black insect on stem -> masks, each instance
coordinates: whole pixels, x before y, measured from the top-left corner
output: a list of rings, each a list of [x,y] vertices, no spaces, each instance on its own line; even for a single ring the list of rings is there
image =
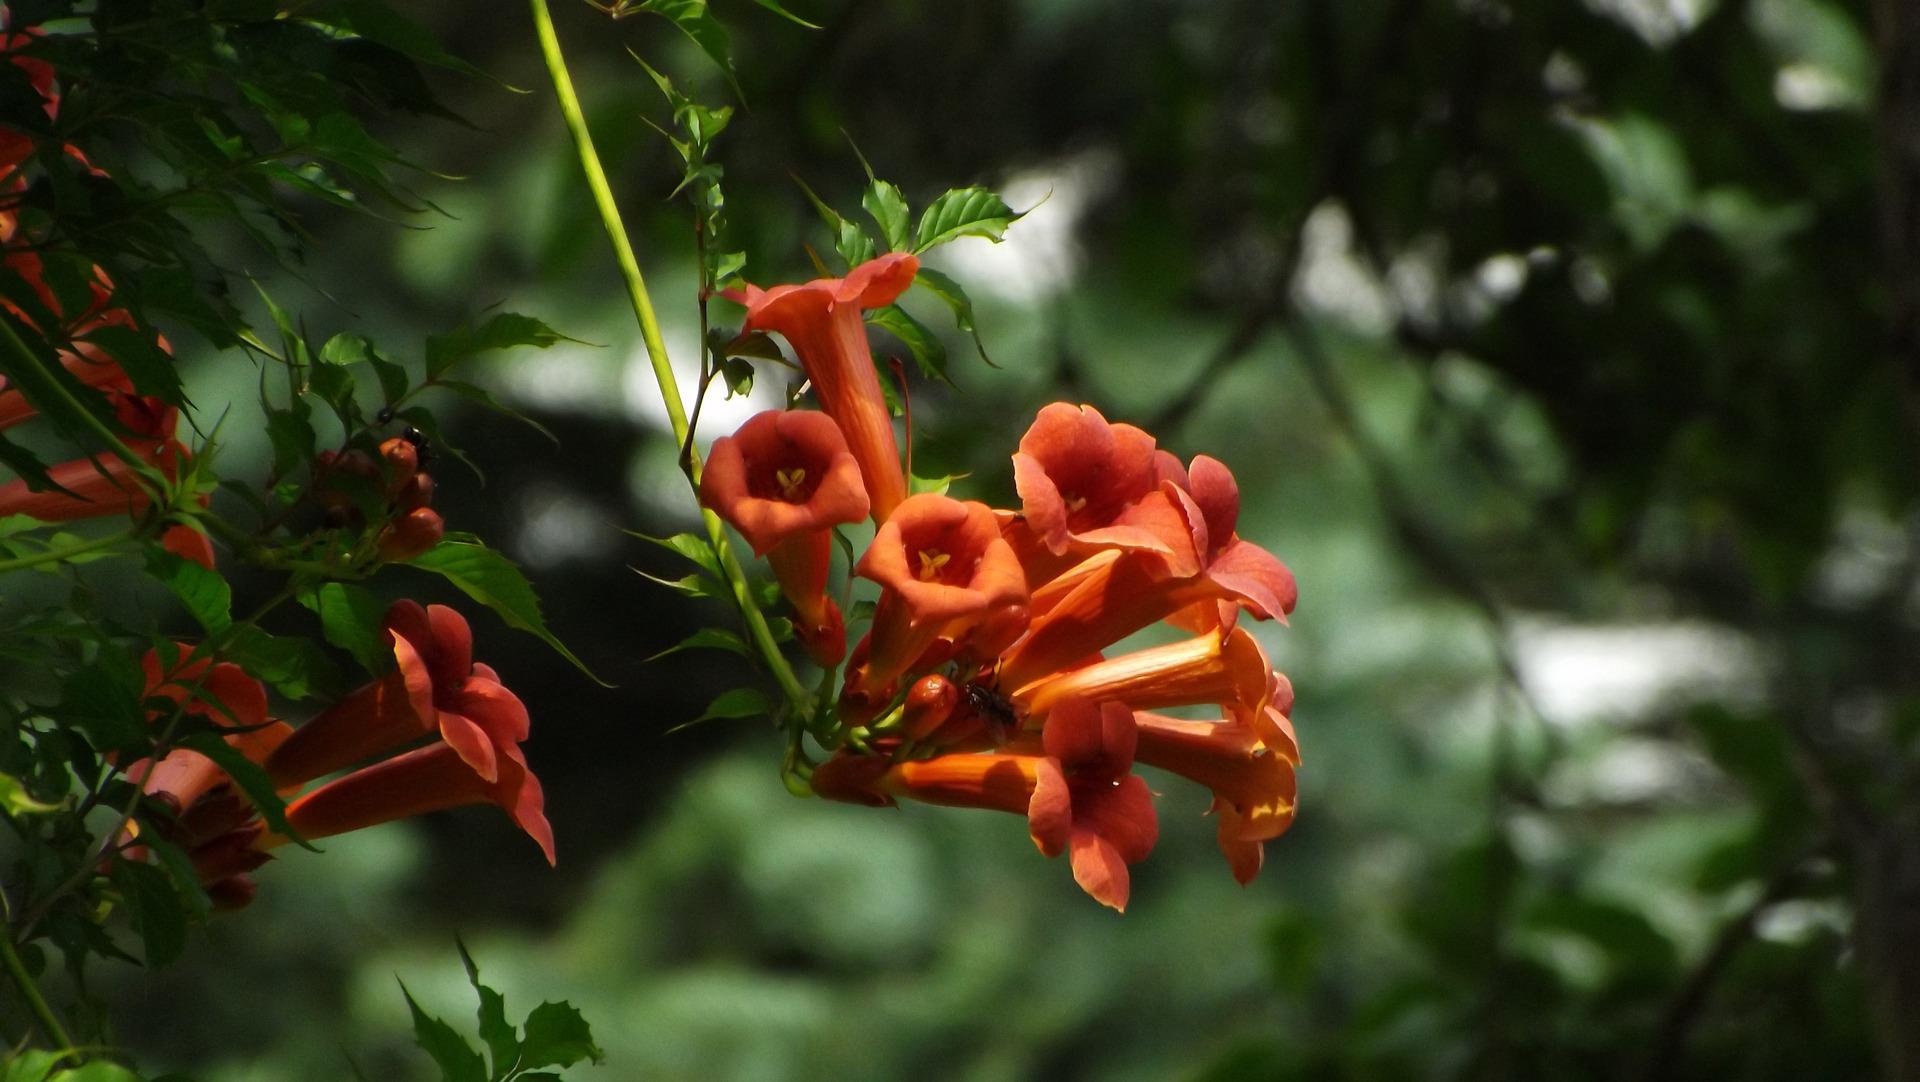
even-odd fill
[[[1018,734],[1022,726],[1022,720],[1013,701],[1001,694],[992,682],[971,681],[965,685],[964,692],[969,707],[985,724],[989,735],[996,745],[1005,744]]]
[[[434,458],[431,440],[417,427],[409,426],[402,431],[402,436],[416,451],[417,470],[425,470]]]

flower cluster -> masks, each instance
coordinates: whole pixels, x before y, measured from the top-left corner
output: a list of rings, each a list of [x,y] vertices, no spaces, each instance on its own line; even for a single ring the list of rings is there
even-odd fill
[[[1242,884],[1258,874],[1265,844],[1288,828],[1294,815],[1298,750],[1290,719],[1292,690],[1240,619],[1284,619],[1297,600],[1293,576],[1277,558],[1238,534],[1239,490],[1229,469],[1205,455],[1183,464],[1138,427],[1110,422],[1092,407],[1057,403],[1042,409],[1012,457],[1020,508],[1000,510],[934,493],[912,495],[867,342],[860,310],[890,303],[914,281],[916,257],[899,252],[862,264],[845,278],[742,292],[747,330],[777,331],[793,347],[822,409],[763,412],[715,445],[702,482],[701,499],[770,560],[809,656],[831,671],[845,660],[827,758],[810,772],[812,791],[833,799],[878,806],[903,800],[1022,813],[1042,854],[1068,854],[1076,880],[1091,896],[1119,910],[1128,902],[1130,865],[1147,857],[1159,832],[1152,794],[1133,768],[1146,763],[1211,789],[1221,851]],[[878,531],[851,571],[879,586],[871,626],[848,652],[841,610],[827,594],[833,530],[871,516]],[[1162,622],[1186,636],[1170,644],[1113,652],[1125,639]],[[1218,717],[1190,721],[1154,711],[1211,706]]]
[[[409,429],[406,435],[387,439],[378,444],[377,455],[351,448],[342,452],[322,451],[316,455],[312,468],[315,494],[330,527],[365,528],[370,508],[379,522],[374,544],[381,559],[396,562],[423,553],[444,536],[444,520],[430,507],[435,485],[428,468],[428,445],[416,430]]]
[[[553,835],[544,815],[544,795],[519,746],[529,734],[529,713],[491,667],[471,660],[471,632],[465,619],[448,607],[402,600],[389,608],[382,627],[394,661],[392,671],[348,694],[299,728],[269,717],[266,690],[237,665],[194,656],[183,646],[170,662],[153,651],[146,656],[147,698],[177,704],[165,714],[196,715],[218,730],[229,748],[262,771],[286,803],[285,822],[299,839],[316,840],[427,812],[476,804],[500,806],[554,861]],[[249,875],[292,837],[272,831],[226,770],[201,751],[176,747],[157,762],[142,760],[127,772],[171,817],[160,835],[185,849],[215,904],[233,907],[250,901],[256,889]],[[343,774],[302,794],[304,785],[345,770]]]

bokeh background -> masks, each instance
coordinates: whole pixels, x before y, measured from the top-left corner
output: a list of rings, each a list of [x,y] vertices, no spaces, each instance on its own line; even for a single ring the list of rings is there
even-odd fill
[[[465,121],[395,121],[384,134],[414,160],[462,180],[418,179],[445,214],[393,226],[314,208],[312,257],[296,274],[233,251],[320,335],[354,328],[392,352],[497,305],[538,315],[590,344],[508,355],[477,377],[559,439],[450,403],[450,434],[486,475],[441,466],[439,508],[524,563],[556,629],[615,689],[597,688],[535,641],[477,613],[479,652],[527,702],[562,861],[552,872],[499,815],[477,809],[348,837],[265,868],[257,904],[204,930],[173,970],[103,972],[102,988],[144,1068],[235,1081],[426,1078],[395,977],[443,1017],[471,1017],[453,938],[461,935],[516,1011],[564,997],[593,1021],[613,1079],[1870,1078],[1920,1016],[1914,422],[1913,118],[1910,14],[1853,0],[793,0],[817,32],[726,2],[744,107],[721,142],[733,230],[758,282],[810,276],[805,246],[831,247],[792,177],[850,210],[864,179],[852,143],[919,205],[950,185],[984,182],[1030,212],[1001,244],[956,243],[935,261],[974,292],[993,369],[950,335],[957,390],[917,389],[915,465],[1005,506],[1012,445],[1045,401],[1083,401],[1235,469],[1246,502],[1241,532],[1285,558],[1302,584],[1293,626],[1259,631],[1297,690],[1303,812],[1250,889],[1232,883],[1195,787],[1161,778],[1163,837],[1123,918],[1092,904],[1009,816],[918,808],[884,812],[792,799],[777,779],[778,739],[756,722],[675,728],[743,673],[731,654],[646,659],[722,613],[647,584],[672,558],[621,530],[667,535],[692,523],[637,338],[517,4],[416,3],[452,50],[517,88],[441,72],[433,87]],[[642,122],[667,113],[627,46],[717,103],[731,92],[672,26],[561,0],[557,19],[682,364],[695,357],[692,240],[669,147]],[[240,356],[206,356],[189,370],[196,400],[247,402],[254,375]],[[766,399],[711,405],[705,434],[719,435]],[[394,573],[390,591],[437,599],[433,580]],[[267,453],[231,422],[229,463]]]

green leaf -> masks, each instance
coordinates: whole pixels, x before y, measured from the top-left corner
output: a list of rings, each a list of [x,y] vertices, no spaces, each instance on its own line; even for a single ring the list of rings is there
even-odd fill
[[[920,253],[962,237],[979,235],[997,243],[1003,239],[1005,230],[1023,215],[1011,210],[998,195],[985,188],[971,187],[950,190],[942,195],[923,213],[918,226],[914,252]]]
[[[114,862],[110,877],[120,890],[134,925],[142,940],[146,965],[150,968],[164,965],[178,957],[185,945],[187,910],[169,875],[160,868],[140,862],[122,859]]]
[[[92,329],[78,340],[97,346],[117,363],[130,379],[136,393],[160,398],[176,406],[183,403],[183,395],[175,359],[161,348],[155,333],[119,324],[108,323]]]
[[[223,651],[226,658],[238,664],[252,676],[266,683],[290,699],[301,700],[320,692],[338,689],[341,683],[339,672],[334,663],[307,639],[275,636],[251,625],[239,625],[230,635]]]
[[[816,30],[822,28],[817,24],[811,23],[791,12],[775,0],[754,0],[759,6],[803,27]]]
[[[909,226],[910,208],[899,189],[889,182],[874,177],[863,195],[861,204],[877,225],[889,251],[904,251],[910,244]]]
[[[564,1002],[542,1002],[525,1020],[521,1066],[531,1070],[549,1066],[567,1067],[584,1059],[599,1065],[603,1059],[603,1052],[593,1043],[589,1025],[575,1008]]]
[[[771,713],[771,703],[763,693],[754,688],[737,688],[722,693],[713,700],[699,716],[668,729],[669,734],[712,720],[725,720],[749,718]]]
[[[947,372],[948,356],[944,344],[928,328],[897,305],[890,305],[868,312],[867,322],[886,331],[906,345],[923,377],[940,382],[952,384]]]
[[[971,299],[957,281],[937,270],[922,266],[916,275],[915,284],[933,294],[946,304],[952,312],[956,328],[971,336],[982,360],[991,367],[997,367],[988,355],[977,327]]]
[[[970,474],[964,473],[936,477],[923,477],[915,475],[909,477],[909,494],[932,493],[944,495],[948,492],[952,483]]]
[[[456,937],[456,945],[469,981],[479,1000],[477,1011],[478,1030],[491,1058],[493,1078],[503,1078],[519,1060],[521,1046],[515,1027],[506,1020],[504,996],[481,982],[477,966],[463,942]]]
[[[633,536],[679,554],[716,578],[721,576],[719,560],[707,538],[689,532],[661,538],[634,531],[627,531]]]
[[[231,591],[225,579],[217,573],[157,547],[151,547],[147,555],[147,572],[171,590],[209,635],[220,635],[231,625]]]
[[[437,387],[477,402],[486,408],[530,427],[558,446],[560,441],[548,428],[532,418],[499,401],[491,392],[477,385],[452,379],[442,379],[436,382]]]
[[[806,197],[833,232],[835,239],[835,250],[851,268],[874,258],[876,251],[875,243],[857,224],[846,219],[822,200],[802,181],[795,178]]]
[[[485,1065],[480,1054],[446,1023],[424,1012],[401,981],[402,990],[412,1017],[416,1044],[434,1060],[442,1074],[442,1082],[488,1082]]]
[[[428,337],[424,348],[427,378],[436,380],[455,365],[481,353],[524,346],[544,349],[560,341],[575,341],[535,318],[513,313],[499,313],[477,327],[464,326],[446,334]]]
[[[477,543],[444,539],[434,548],[407,561],[411,565],[440,575],[472,598],[493,610],[510,626],[535,635],[595,682],[608,687],[548,629],[532,586],[514,563],[501,554]]]
[[[706,0],[646,0],[637,10],[661,16],[671,22],[702,50],[721,70],[732,83],[734,76],[728,33],[723,25],[711,14]]]
[[[285,819],[284,804],[271,780],[263,768],[229,744],[223,735],[213,730],[202,730],[185,734],[177,741],[178,745],[197,751],[211,759],[229,776],[259,813],[268,827],[276,833],[292,838],[296,835]],[[312,845],[301,844],[312,850]]]
[[[720,363],[721,375],[727,386],[729,397],[740,397],[751,393],[755,374],[751,362],[740,358],[725,358]]]
[[[45,803],[34,798],[19,779],[9,774],[0,773],[0,807],[10,817],[32,814],[43,814],[60,810],[65,804],[64,800],[57,803]]]
[[[732,597],[722,584],[713,578],[698,572],[690,574],[680,579],[668,579],[653,575],[635,568],[635,572],[645,579],[683,594],[689,597],[726,601]]]
[[[729,651],[745,657],[751,657],[751,651],[747,643],[736,633],[722,628],[703,628],[696,631],[680,642],[648,658],[647,661],[652,662],[679,652],[696,649],[715,649]]]
[[[145,679],[140,666],[121,649],[104,649],[94,663],[75,672],[63,682],[59,715],[79,729],[98,752],[114,752],[134,759],[142,756],[151,744],[143,698]]]
[[[323,635],[327,642],[347,652],[369,673],[379,674],[391,667],[392,653],[385,636],[384,621],[388,605],[364,587],[345,583],[329,582],[300,594],[297,600],[320,618]]]

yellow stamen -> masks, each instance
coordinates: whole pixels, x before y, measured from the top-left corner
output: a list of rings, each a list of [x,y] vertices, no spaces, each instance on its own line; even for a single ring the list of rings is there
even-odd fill
[[[1076,496],[1067,498],[1065,502],[1066,506],[1070,513],[1076,513],[1084,508],[1087,504],[1087,499],[1084,497]]]
[[[918,578],[923,581],[930,581],[936,578],[941,570],[950,562],[951,558],[950,554],[934,550],[920,550],[918,554],[920,564]]]
[[[776,470],[775,476],[784,496],[790,501],[797,500],[799,496],[799,490],[806,478],[806,470],[802,468],[795,468],[790,470]]]

